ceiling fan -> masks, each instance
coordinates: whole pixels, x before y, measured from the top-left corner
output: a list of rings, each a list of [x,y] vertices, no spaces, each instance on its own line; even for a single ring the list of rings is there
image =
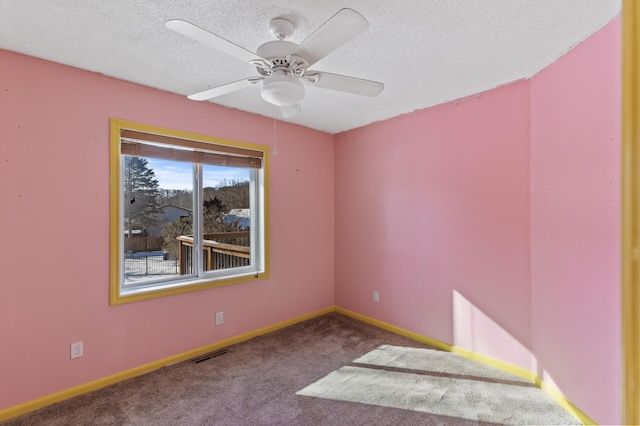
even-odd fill
[[[312,86],[372,97],[377,95],[385,88],[383,83],[308,69],[314,64],[366,30],[370,24],[359,12],[346,8],[339,11],[314,32],[299,44],[284,40],[293,34],[294,26],[289,20],[282,18],[272,19],[269,24],[270,33],[277,38],[263,44],[253,53],[189,22],[177,19],[167,21],[164,26],[178,33],[211,46],[225,53],[254,65],[259,75],[240,80],[187,96],[193,100],[205,100],[224,95],[261,83],[260,91],[263,100],[280,107],[284,118],[290,118],[301,112],[300,104],[305,94],[304,84]]]

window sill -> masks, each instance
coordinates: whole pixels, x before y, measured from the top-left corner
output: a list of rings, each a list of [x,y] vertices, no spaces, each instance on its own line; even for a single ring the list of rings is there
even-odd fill
[[[251,272],[227,276],[223,278],[202,277],[151,286],[145,288],[121,289],[115,294],[111,294],[111,305],[118,305],[146,300],[173,295],[237,284],[269,278],[268,274],[264,272]]]

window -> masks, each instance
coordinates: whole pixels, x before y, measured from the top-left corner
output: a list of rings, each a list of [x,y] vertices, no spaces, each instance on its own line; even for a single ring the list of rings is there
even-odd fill
[[[268,276],[267,205],[268,152],[266,146],[228,140],[112,119],[111,130],[111,305],[264,278]]]

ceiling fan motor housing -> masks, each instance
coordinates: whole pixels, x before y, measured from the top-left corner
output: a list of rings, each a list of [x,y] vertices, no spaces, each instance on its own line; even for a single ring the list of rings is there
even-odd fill
[[[298,78],[293,75],[296,72],[290,68],[290,58],[286,57],[297,45],[292,42],[281,40],[274,40],[262,44],[257,50],[257,55],[271,62],[272,66],[268,75],[263,82],[260,90],[262,98],[266,101],[277,106],[288,106],[293,105],[299,102],[304,98],[305,92],[304,85]],[[261,71],[259,67],[257,71]]]
[[[288,53],[292,51],[292,50],[298,45],[292,42],[281,40],[274,40],[263,43],[257,50],[256,54],[262,58],[272,61],[281,59],[285,59]]]

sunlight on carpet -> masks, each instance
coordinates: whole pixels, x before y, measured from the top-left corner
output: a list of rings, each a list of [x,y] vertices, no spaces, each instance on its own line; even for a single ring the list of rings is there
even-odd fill
[[[485,366],[447,352],[384,345],[353,361],[363,366],[346,366],[332,372],[316,382],[297,392],[298,395],[382,406],[455,417],[463,419],[501,424],[544,424],[566,424],[567,419],[554,402],[529,382],[516,376]]]
[[[386,345],[382,345],[376,349],[371,351],[354,361],[354,363],[397,368],[403,368],[428,372],[435,372],[505,380],[532,385],[528,380],[503,371],[473,361],[467,358],[448,352],[436,350]]]

